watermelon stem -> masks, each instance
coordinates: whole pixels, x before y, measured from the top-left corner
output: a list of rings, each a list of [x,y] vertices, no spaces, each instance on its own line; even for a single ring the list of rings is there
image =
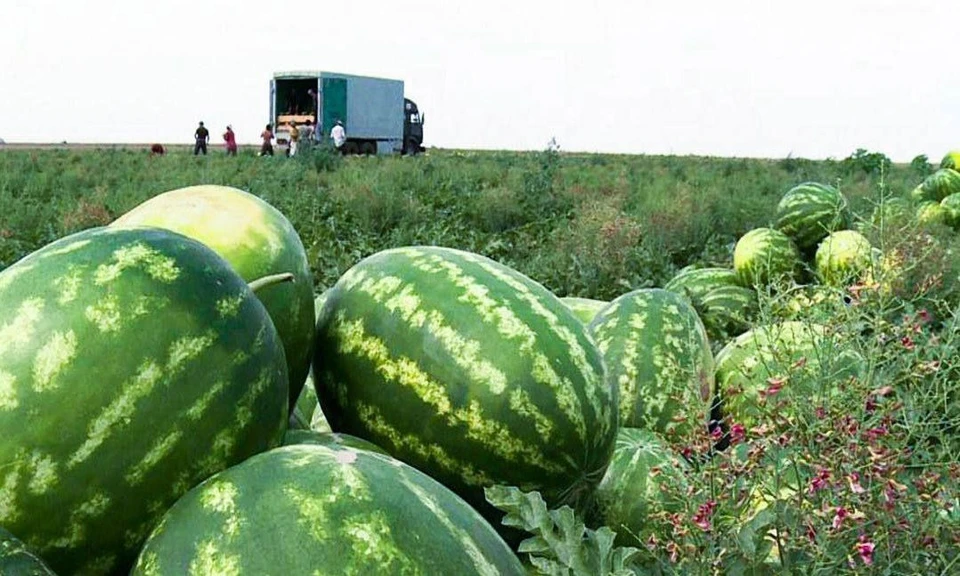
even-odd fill
[[[293,273],[281,273],[279,274],[268,275],[257,279],[250,282],[248,285],[251,290],[256,293],[259,289],[281,283],[286,282],[296,282]]]

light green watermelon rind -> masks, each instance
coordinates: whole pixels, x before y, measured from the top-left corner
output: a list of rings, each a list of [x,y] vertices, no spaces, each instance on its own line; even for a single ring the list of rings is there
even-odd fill
[[[782,198],[777,207],[775,228],[781,231],[791,238],[799,249],[803,251],[813,248],[831,232],[847,228],[850,223],[850,215],[847,201],[844,195],[833,186],[814,182],[806,182],[792,188]]]
[[[609,304],[609,302],[587,298],[575,297],[561,297],[560,301],[564,304],[585,324],[589,324],[596,315],[605,307]]]
[[[923,224],[947,224],[949,216],[947,209],[940,203],[936,201],[922,201],[917,205],[916,212],[917,221]]]
[[[849,378],[861,375],[864,368],[863,358],[854,350],[847,348],[833,337],[829,336],[822,325],[799,321],[787,321],[776,324],[757,327],[728,343],[716,356],[716,381],[724,416],[729,424],[738,423],[750,428],[766,421],[774,414],[781,415],[792,413],[790,407],[774,410],[764,405],[764,392],[770,385],[770,378],[785,379],[782,388],[774,397],[773,403],[788,400],[795,405],[805,405],[822,400],[836,393],[838,387]]]
[[[655,514],[663,512],[672,513],[679,512],[684,507],[681,495],[685,494],[689,483],[687,476],[690,465],[671,449],[662,437],[653,432],[634,428],[621,428],[618,435],[615,451],[604,477],[597,489],[597,501],[604,525],[608,526],[617,533],[617,543],[622,546],[638,546],[643,544],[654,531],[651,521]]]
[[[956,228],[960,227],[960,193],[954,193],[944,198],[940,204],[945,212],[945,222],[952,227]]]
[[[301,444],[318,445],[326,446],[332,448],[350,448],[360,450],[365,450],[384,454],[388,453],[378,446],[372,443],[357,437],[346,434],[329,432],[325,433],[312,430],[288,430],[285,435],[282,445],[297,445]]]
[[[939,168],[944,169],[951,169],[956,171],[960,171],[960,151],[951,151],[946,154],[941,161]]]
[[[180,576],[186,574],[361,574],[365,576],[408,574],[504,575],[517,576],[524,574],[520,561],[486,521],[460,498],[426,475],[390,457],[375,453],[310,445],[285,446],[260,455],[211,478],[183,497],[171,508],[144,546],[131,576]]]
[[[690,300],[704,324],[711,341],[719,339],[725,340],[729,337],[738,335],[748,329],[758,309],[757,295],[755,289],[742,286],[739,278],[735,271],[729,268],[711,267],[713,268],[690,269],[681,272],[664,285],[664,289],[684,295]]]
[[[264,307],[225,261],[201,243],[163,229],[104,229],[81,231],[42,248],[0,273],[0,390],[0,495],[0,523],[17,535],[59,572],[99,574],[125,571],[153,523],[181,494],[213,473],[280,443],[287,416],[287,374],[283,349]]]
[[[603,356],[609,379],[618,384],[620,425],[656,431],[669,437],[688,438],[707,425],[714,381],[714,363],[709,341],[704,327],[696,312],[683,296],[663,289],[639,289],[618,297],[594,319],[589,327]]]
[[[857,231],[845,230],[833,233],[826,237],[817,249],[815,259],[817,275],[824,283],[833,286],[845,286],[855,282],[870,269],[873,262],[873,248],[868,239]]]
[[[312,274],[304,246],[296,230],[284,214],[256,195],[228,186],[200,185],[165,192],[147,200],[118,218],[111,227],[142,226],[158,226],[189,236],[207,245],[227,260],[240,276],[248,282],[273,274],[290,272],[294,275],[294,282],[281,283],[259,289],[256,295],[266,308],[281,338],[287,355],[291,409],[299,396],[309,371],[312,359],[315,317]]]
[[[552,508],[567,503],[575,507],[592,493],[612,453],[617,427],[617,390],[605,380],[602,359],[584,325],[555,295],[520,273],[481,256],[447,248],[409,247],[382,251],[357,264],[333,286],[319,318],[314,371],[322,410],[333,430],[365,438],[437,479],[489,516],[498,514],[485,500],[483,487],[500,484],[540,491]]]
[[[941,168],[923,180],[910,194],[912,200],[918,203],[928,201],[939,202],[951,194],[960,193],[960,173],[956,170],[948,168]]]
[[[18,538],[0,526],[0,575],[7,576],[57,576],[37,555],[30,551]]]
[[[782,282],[794,280],[801,266],[801,259],[798,249],[791,239],[782,232],[769,228],[756,228],[743,235],[736,244],[733,257],[734,267],[742,285],[746,287],[764,287],[773,286]]]

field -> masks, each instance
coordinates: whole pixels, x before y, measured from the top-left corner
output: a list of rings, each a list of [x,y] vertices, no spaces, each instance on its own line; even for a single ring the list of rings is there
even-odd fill
[[[669,406],[676,414],[661,435],[621,425],[615,457],[631,484],[570,510],[513,487],[499,486],[486,492],[487,502],[510,517],[504,540],[528,538],[520,555],[531,574],[954,574],[960,567],[960,231],[960,215],[925,219],[909,197],[938,168],[923,156],[903,165],[862,149],[839,160],[764,159],[489,151],[432,150],[421,157],[348,157],[307,149],[297,158],[259,157],[249,148],[233,159],[217,151],[200,158],[178,148],[158,157],[140,149],[0,149],[0,273],[25,256],[66,235],[107,224],[158,193],[201,183],[239,187],[265,200],[289,218],[305,247],[316,296],[335,286],[355,264],[383,249],[439,245],[486,256],[531,278],[556,295],[609,301],[640,289],[662,287],[689,268],[719,268],[733,275],[735,245],[748,231],[774,225],[778,204],[787,191],[803,182],[827,183],[842,192],[852,216],[845,226],[862,233],[868,251],[861,270],[835,281],[824,275],[810,249],[798,252],[792,278],[750,282],[737,270],[737,294],[747,293],[751,306],[738,329],[705,321],[735,299],[710,307],[683,291],[704,322],[703,339],[693,399]],[[441,339],[428,330],[441,318],[466,318],[472,310],[462,303],[433,301],[428,280],[424,294],[406,295],[401,313],[428,304],[434,315],[421,333],[398,321],[383,322],[397,339],[361,346],[343,341],[321,313],[316,333],[328,339],[325,350],[349,368],[371,359],[384,363],[367,376],[401,372],[390,355],[400,350],[428,366],[441,354],[416,349],[424,341],[439,349],[466,337],[452,324]],[[15,518],[18,472],[33,455],[0,442],[0,455],[15,454],[9,475],[0,457],[0,518]],[[598,371],[610,372],[609,339],[625,337],[615,317],[603,328],[574,322],[591,348],[596,337]],[[501,270],[465,297],[492,294],[486,313],[526,289]],[[473,412],[469,424],[479,426],[488,447],[522,428],[516,414],[493,423]],[[663,333],[646,331],[637,347],[650,354],[654,381],[668,373],[659,355],[672,327],[665,319]],[[366,314],[397,312],[359,290],[341,298]],[[15,406],[12,376],[0,387],[0,432],[15,428],[3,409]],[[468,328],[484,343],[499,336],[490,315]],[[462,345],[467,364],[499,367],[500,359]],[[416,401],[444,396],[445,389],[422,398],[404,389],[398,410],[426,410]],[[15,341],[12,309],[0,312],[1,343]],[[534,324],[543,318],[515,303],[506,311]],[[351,369],[318,373],[340,386],[351,378]],[[741,357],[733,339],[750,329],[763,336],[746,343]],[[539,438],[527,439],[520,454],[541,457]],[[297,410],[316,410],[317,400],[307,393]],[[447,376],[464,365],[458,359],[438,371]],[[553,328],[541,328],[526,344],[547,338]],[[322,415],[313,422],[314,431],[330,430]],[[299,425],[311,427],[310,413],[298,413]],[[451,409],[446,397],[435,403],[440,414]],[[6,351],[0,346],[0,377],[5,375]],[[729,400],[747,398],[754,402],[747,409]],[[376,550],[393,563],[395,549]],[[623,396],[624,375],[611,385]],[[142,407],[126,405],[133,421]],[[464,271],[477,261],[455,260]],[[704,412],[716,418],[708,429]]]

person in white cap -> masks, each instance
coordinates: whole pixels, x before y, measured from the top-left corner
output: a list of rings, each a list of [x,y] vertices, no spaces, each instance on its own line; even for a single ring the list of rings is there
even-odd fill
[[[338,119],[331,131],[330,135],[335,147],[338,151],[343,152],[342,147],[346,140],[345,130],[342,122]]]

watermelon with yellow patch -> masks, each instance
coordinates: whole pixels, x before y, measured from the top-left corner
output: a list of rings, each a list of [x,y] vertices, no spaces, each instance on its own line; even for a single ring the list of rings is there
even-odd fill
[[[940,203],[936,201],[922,201],[917,205],[916,212],[917,221],[923,224],[944,225],[948,225],[949,214],[947,209]]]
[[[287,373],[283,349],[267,311],[227,262],[203,244],[174,232],[155,228],[122,229],[104,228],[82,231],[41,248],[0,273],[0,521],[62,574],[126,574],[148,533],[163,512],[190,488],[218,471],[280,443],[287,416]]]
[[[801,267],[801,259],[799,251],[793,241],[783,232],[771,228],[761,227],[749,231],[738,240],[735,246],[733,258],[734,268],[743,286],[750,287],[760,286],[766,287],[795,279]]]
[[[619,425],[654,431],[672,439],[688,438],[697,433],[706,431],[714,381],[714,360],[705,328],[691,304],[680,294],[661,289],[641,289],[619,296],[589,324],[598,348],[603,355],[608,377],[619,388]]]
[[[873,248],[868,239],[858,232],[851,230],[841,230],[828,235],[818,247],[815,258],[816,272],[819,278],[826,284],[834,286],[844,286],[857,282],[870,268],[873,262]]]
[[[267,309],[283,344],[288,365],[290,406],[292,412],[306,380],[311,364],[315,316],[312,274],[304,247],[294,227],[282,213],[261,198],[237,188],[213,185],[200,185],[169,191],[151,198],[119,217],[110,227],[151,226],[172,230],[204,243],[227,261],[242,278],[248,282],[273,274],[292,273],[295,281],[265,287],[257,291],[256,296]]]
[[[951,151],[946,154],[942,159],[939,167],[942,169],[951,169],[956,171],[960,171],[960,151]]]
[[[278,448],[252,458],[213,477],[185,495],[167,513],[146,542],[131,576],[349,574],[368,576],[414,574],[473,576],[523,576],[525,570],[516,556],[494,530],[475,510],[445,487],[414,468],[384,455],[365,451],[313,445],[297,445]]]
[[[366,258],[346,272],[329,292],[318,322],[314,374],[321,408],[333,430],[364,438],[442,482],[498,523],[502,515],[486,502],[483,488],[499,484],[540,491],[552,507],[586,505],[610,458],[617,429],[617,394],[605,379],[603,361],[584,324],[550,291],[517,271],[482,256],[448,248],[420,246],[387,250]]]

